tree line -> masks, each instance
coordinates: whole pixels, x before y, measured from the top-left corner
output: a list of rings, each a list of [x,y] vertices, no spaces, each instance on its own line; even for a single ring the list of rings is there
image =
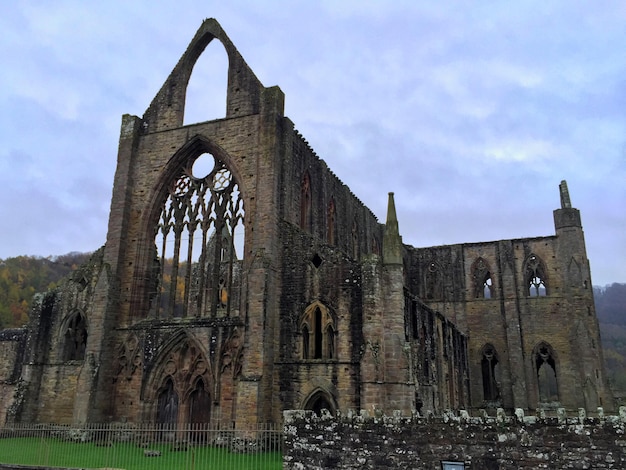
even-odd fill
[[[52,257],[19,256],[0,260],[0,329],[25,326],[28,322],[28,315],[34,294],[52,289],[68,274],[89,259],[92,253],[84,253],[72,252],[64,255]]]
[[[614,389],[626,392],[626,284],[614,283],[603,288],[594,287],[594,293],[597,315],[599,323],[606,367],[610,383]]]

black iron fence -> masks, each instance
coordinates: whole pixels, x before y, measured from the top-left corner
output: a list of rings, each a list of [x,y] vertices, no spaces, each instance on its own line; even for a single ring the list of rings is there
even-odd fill
[[[153,469],[269,470],[282,468],[282,449],[283,441],[282,426],[264,425],[246,429],[201,424],[185,426],[178,426],[151,424],[136,425],[124,424],[53,425],[35,424],[13,424],[0,429],[0,463],[30,466],[93,469],[121,469],[130,470]]]

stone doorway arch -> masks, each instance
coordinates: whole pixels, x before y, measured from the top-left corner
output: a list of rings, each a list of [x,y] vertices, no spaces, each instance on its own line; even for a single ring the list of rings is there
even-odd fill
[[[332,415],[336,415],[337,407],[335,401],[331,395],[327,392],[323,390],[318,390],[313,393],[310,396],[305,402],[304,409],[307,410],[313,411],[316,415],[321,416],[322,410],[325,409],[329,411]]]

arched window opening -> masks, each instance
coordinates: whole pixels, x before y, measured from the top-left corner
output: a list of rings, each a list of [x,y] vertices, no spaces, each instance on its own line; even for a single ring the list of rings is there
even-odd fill
[[[86,319],[80,312],[76,311],[64,322],[64,326],[62,334],[63,347],[62,350],[62,361],[80,360],[84,360],[85,353],[88,335],[88,331]]]
[[[310,230],[311,226],[311,182],[310,177],[308,172],[305,172],[302,178],[301,184],[300,217],[300,227],[304,230]]]
[[[428,300],[443,300],[443,277],[441,269],[435,261],[428,264],[425,275],[425,298]]]
[[[306,310],[302,318],[300,326],[300,330],[302,334],[302,347],[301,356],[303,360],[312,359],[336,359],[336,326],[334,321],[327,308],[319,303],[315,303]]]
[[[310,334],[309,329],[306,324],[302,328],[302,355],[303,359],[309,359],[310,357]]]
[[[556,366],[552,350],[548,345],[542,344],[537,349],[535,356],[535,364],[537,375],[537,379],[539,399],[539,403],[552,403],[559,402]]]
[[[158,317],[212,316],[238,314],[239,306],[240,257],[243,252],[244,228],[243,224],[244,214],[243,202],[238,185],[233,175],[223,162],[210,153],[205,153],[187,161],[171,184],[155,230],[155,241],[158,257],[156,291],[152,293],[152,312]]]
[[[161,424],[176,425],[178,421],[178,394],[176,393],[172,379],[168,377],[163,388],[160,392],[158,398],[157,423]]]
[[[358,226],[356,221],[353,221],[351,236],[352,242],[351,240],[352,250],[352,255],[355,260],[359,259],[359,239]]]
[[[483,349],[481,364],[483,387],[483,396],[485,401],[495,401],[500,398],[499,381],[499,363],[497,354],[495,348],[490,345],[486,345]]]
[[[334,349],[335,347],[335,337],[334,330],[332,325],[328,325],[325,332],[326,340],[326,355],[328,359],[334,359],[335,353]]]
[[[327,218],[327,243],[331,245],[335,243],[335,203],[332,197],[328,205]]]
[[[531,297],[546,296],[547,294],[546,270],[543,263],[540,258],[533,254],[532,253],[526,261],[525,274],[527,295]]]
[[[195,424],[196,423],[210,423],[211,405],[210,395],[206,389],[203,379],[199,378],[193,391],[190,395],[189,410],[189,423]]]
[[[214,39],[209,43],[196,62],[187,86],[184,115],[184,125],[192,124],[225,117],[226,113],[229,62],[225,48],[219,40]]]
[[[323,342],[322,319],[322,315],[320,309],[316,307],[314,318],[314,337],[315,341],[314,348],[314,359],[321,359],[322,357]]]
[[[488,299],[493,298],[494,294],[494,289],[492,277],[488,263],[481,257],[474,262],[471,270],[474,289],[474,298],[481,299],[481,298]]]
[[[371,252],[376,255],[380,255],[380,244],[377,238],[373,237],[372,239],[371,248]]]
[[[416,302],[411,302],[410,312],[411,328],[411,337],[415,340],[419,339],[419,327],[418,308]]]

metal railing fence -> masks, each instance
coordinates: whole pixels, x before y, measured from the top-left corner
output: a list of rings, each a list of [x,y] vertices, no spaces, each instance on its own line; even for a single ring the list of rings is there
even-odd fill
[[[47,424],[12,424],[0,429],[0,463],[63,468],[145,470],[152,469],[269,470],[282,469],[282,450],[283,436],[281,426],[263,425],[250,429],[236,429],[208,424],[197,424],[185,426],[150,424],[133,425],[122,424],[53,425]]]

